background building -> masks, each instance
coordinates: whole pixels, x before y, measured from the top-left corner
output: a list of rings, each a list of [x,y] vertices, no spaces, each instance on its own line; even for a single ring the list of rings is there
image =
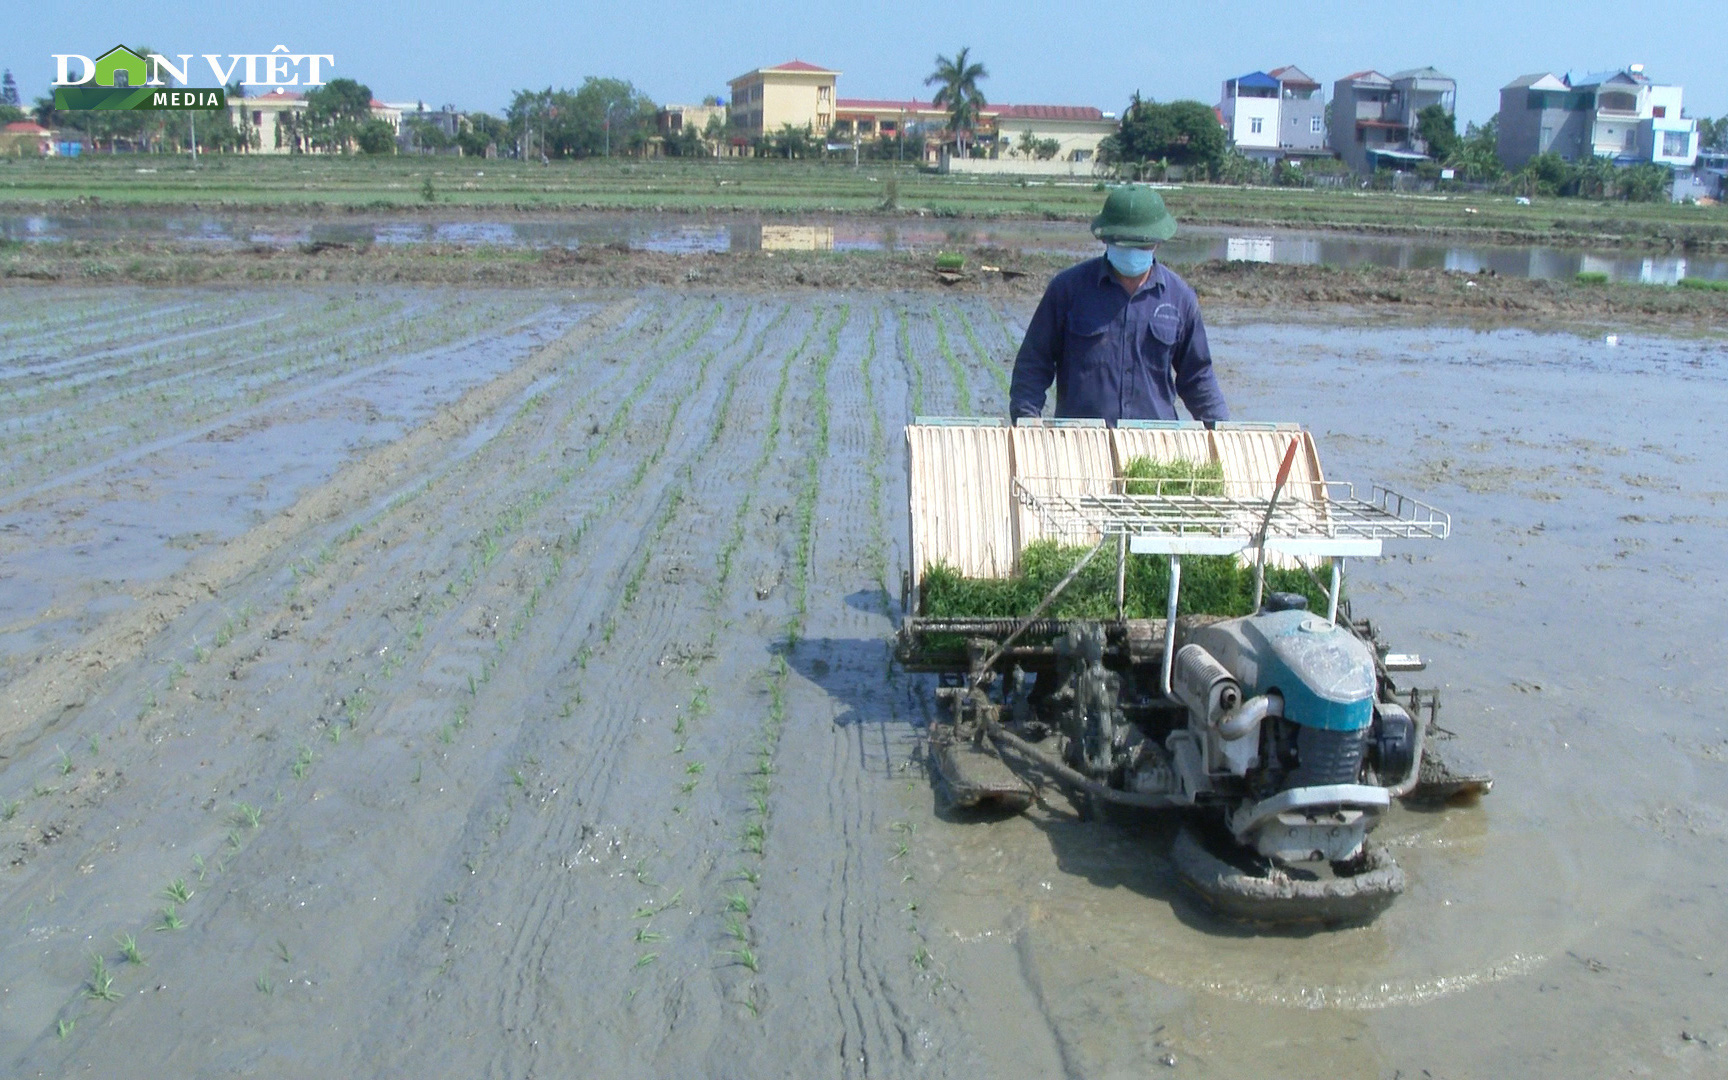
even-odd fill
[[[820,138],[827,133],[836,116],[836,80],[841,73],[795,59],[773,67],[759,68],[731,80],[730,118],[736,133],[749,139],[780,131],[787,124],[798,130],[807,126]]]
[[[1372,70],[1357,72],[1334,83],[1330,136],[1332,150],[1355,171],[1367,174],[1382,166],[1408,167],[1427,159],[1427,146],[1416,133],[1417,115],[1429,105],[1441,105],[1449,115],[1455,113],[1456,81],[1430,67],[1399,72],[1389,77]]]
[[[1587,75],[1578,79],[1545,73],[1522,76],[1501,89],[1497,154],[1507,169],[1518,169],[1536,154],[1553,153],[1570,162],[1594,156],[1612,159],[1620,164],[1653,163],[1679,168],[1692,167],[1699,149],[1696,120],[1683,116],[1682,87],[1652,83],[1639,64],[1629,68]]]
[[[1217,112],[1232,146],[1244,155],[1269,162],[1292,156],[1314,156],[1328,153],[1325,123],[1325,99],[1320,84],[1291,64],[1268,72],[1258,71],[1224,82]]]

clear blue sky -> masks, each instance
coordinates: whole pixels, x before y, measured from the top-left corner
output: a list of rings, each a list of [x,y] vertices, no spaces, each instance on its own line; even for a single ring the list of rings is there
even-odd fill
[[[367,83],[378,97],[499,111],[515,88],[574,85],[589,73],[626,78],[662,103],[726,94],[726,80],[754,67],[800,58],[842,70],[840,94],[851,97],[919,96],[935,55],[966,46],[989,68],[986,96],[1004,103],[1088,104],[1118,112],[1133,89],[1160,100],[1190,97],[1214,104],[1223,78],[1293,62],[1327,86],[1351,71],[1434,65],[1459,81],[1459,122],[1485,119],[1497,109],[1498,87],[1521,74],[1544,70],[1581,72],[1643,62],[1654,79],[1683,85],[1689,114],[1728,114],[1728,23],[1723,0],[1669,0],[1658,7],[1617,0],[1431,0],[1427,2],[1340,0],[1213,0],[1203,3],[1022,3],[789,0],[647,0],[524,5],[491,0],[306,0],[265,4],[163,3],[35,5],[12,0],[0,44],[0,66],[11,68],[26,99],[45,93],[53,76],[50,53],[73,52],[93,56],[122,41],[178,54],[267,52],[275,46],[336,55],[334,72]]]

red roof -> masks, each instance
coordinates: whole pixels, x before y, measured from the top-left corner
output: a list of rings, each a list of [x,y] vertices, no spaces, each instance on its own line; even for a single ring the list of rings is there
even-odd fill
[[[795,59],[788,62],[765,69],[772,71],[795,72],[808,72],[829,73],[833,69],[828,69],[799,60]]]
[[[1101,111],[1094,107],[1082,106],[1032,105],[998,105],[985,107],[983,113],[994,114],[997,118],[1072,121],[1097,121],[1103,118]]]
[[[913,99],[902,100],[843,98],[838,98],[836,102],[838,110],[877,111],[892,111],[901,110],[909,112],[922,111],[939,111],[932,102]]]
[[[369,109],[387,109],[391,107],[383,102],[375,98],[369,100]]]
[[[4,131],[9,134],[36,134],[45,135],[50,134],[49,129],[30,121],[16,121],[5,125]]]

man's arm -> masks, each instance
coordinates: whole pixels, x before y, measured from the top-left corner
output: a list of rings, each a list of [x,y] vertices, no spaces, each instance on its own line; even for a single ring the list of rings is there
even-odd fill
[[[1011,418],[1040,416],[1061,355],[1065,304],[1056,296],[1056,288],[1053,282],[1046,290],[1029,324],[1016,358],[1011,381],[1009,411]]]
[[[1228,409],[1214,373],[1208,341],[1199,308],[1196,302],[1187,321],[1187,331],[1177,344],[1172,360],[1175,387],[1182,401],[1196,420],[1207,421],[1228,420]]]

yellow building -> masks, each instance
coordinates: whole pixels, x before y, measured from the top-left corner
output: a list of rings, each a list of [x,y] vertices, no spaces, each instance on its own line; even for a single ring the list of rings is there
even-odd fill
[[[840,72],[796,60],[775,66],[756,69],[730,81],[731,95],[729,115],[739,134],[752,137],[778,132],[787,124],[798,130],[808,126],[818,138],[825,136],[835,119],[835,85]]]

